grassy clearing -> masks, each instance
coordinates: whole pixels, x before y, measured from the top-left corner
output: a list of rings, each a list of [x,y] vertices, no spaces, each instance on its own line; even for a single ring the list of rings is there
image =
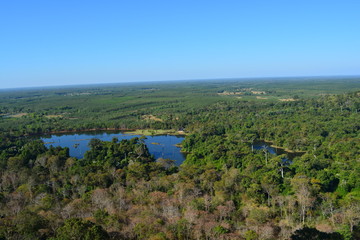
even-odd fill
[[[28,115],[28,113],[17,113],[19,114],[9,115],[9,117],[16,118],[20,118],[24,116]]]
[[[163,122],[163,120],[153,115],[144,115],[141,117],[145,120],[151,120],[156,121]]]
[[[281,101],[287,102],[292,101],[296,101],[296,100],[292,98],[289,98],[285,99],[278,99]]]
[[[170,130],[146,129],[136,129],[138,130],[130,131],[126,131],[127,134],[138,135],[152,136],[153,135],[182,135],[186,134],[182,131],[178,131],[170,129]]]
[[[267,100],[269,98],[265,97],[256,96],[256,99]]]
[[[46,115],[45,117],[50,119],[51,118],[60,118],[64,116],[62,115]]]

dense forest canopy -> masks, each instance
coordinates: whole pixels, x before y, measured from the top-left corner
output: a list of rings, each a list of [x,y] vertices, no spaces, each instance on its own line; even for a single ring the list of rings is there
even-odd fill
[[[0,239],[235,239],[360,239],[360,78],[300,78],[296,79],[270,79],[186,82],[103,85],[38,89],[2,90],[0,96]],[[153,159],[142,138],[123,140],[114,139],[109,142],[92,139],[83,159],[69,157],[69,149],[58,147],[46,148],[43,142],[37,139],[41,134],[70,131],[101,130],[146,130],[150,134],[177,132],[187,134],[181,148],[188,153],[185,162],[177,168],[170,159]],[[259,150],[252,149],[250,145],[259,140],[264,140],[287,150],[301,153],[290,162],[284,161],[284,155],[271,155],[266,148]]]

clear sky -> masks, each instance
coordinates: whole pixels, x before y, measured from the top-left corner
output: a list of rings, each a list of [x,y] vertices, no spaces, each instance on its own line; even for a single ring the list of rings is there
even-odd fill
[[[258,77],[332,75],[360,75],[360,0],[236,0],[110,0],[2,0],[0,4],[0,88],[97,83],[165,80]]]

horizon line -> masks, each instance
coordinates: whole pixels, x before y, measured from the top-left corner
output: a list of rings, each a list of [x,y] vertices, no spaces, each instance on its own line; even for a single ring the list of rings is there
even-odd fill
[[[109,85],[127,84],[146,83],[155,83],[164,82],[168,83],[171,82],[202,81],[216,81],[223,80],[227,81],[236,80],[250,80],[273,79],[271,80],[278,79],[282,79],[282,80],[286,79],[307,78],[342,78],[340,77],[349,78],[355,78],[360,77],[360,73],[359,75],[311,75],[289,76],[275,76],[269,77],[271,76],[261,77],[239,77],[217,78],[209,78],[189,79],[185,79],[151,80],[140,80],[128,81],[97,83],[79,83],[63,85],[50,85],[18,87],[9,87],[1,88],[0,86],[0,91],[5,90],[26,90],[44,88],[48,89],[53,88],[61,88],[82,87],[86,86]]]

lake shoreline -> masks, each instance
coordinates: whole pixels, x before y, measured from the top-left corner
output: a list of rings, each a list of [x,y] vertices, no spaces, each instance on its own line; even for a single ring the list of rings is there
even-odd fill
[[[171,129],[166,130],[160,129],[154,130],[156,129],[139,129],[117,128],[89,128],[91,129],[71,130],[64,130],[54,131],[39,133],[24,134],[23,136],[34,136],[63,134],[72,133],[76,134],[77,133],[83,133],[90,132],[105,131],[114,132],[116,131],[125,133],[131,135],[155,136],[164,135],[182,136],[186,136],[188,134],[183,131],[178,131]]]

